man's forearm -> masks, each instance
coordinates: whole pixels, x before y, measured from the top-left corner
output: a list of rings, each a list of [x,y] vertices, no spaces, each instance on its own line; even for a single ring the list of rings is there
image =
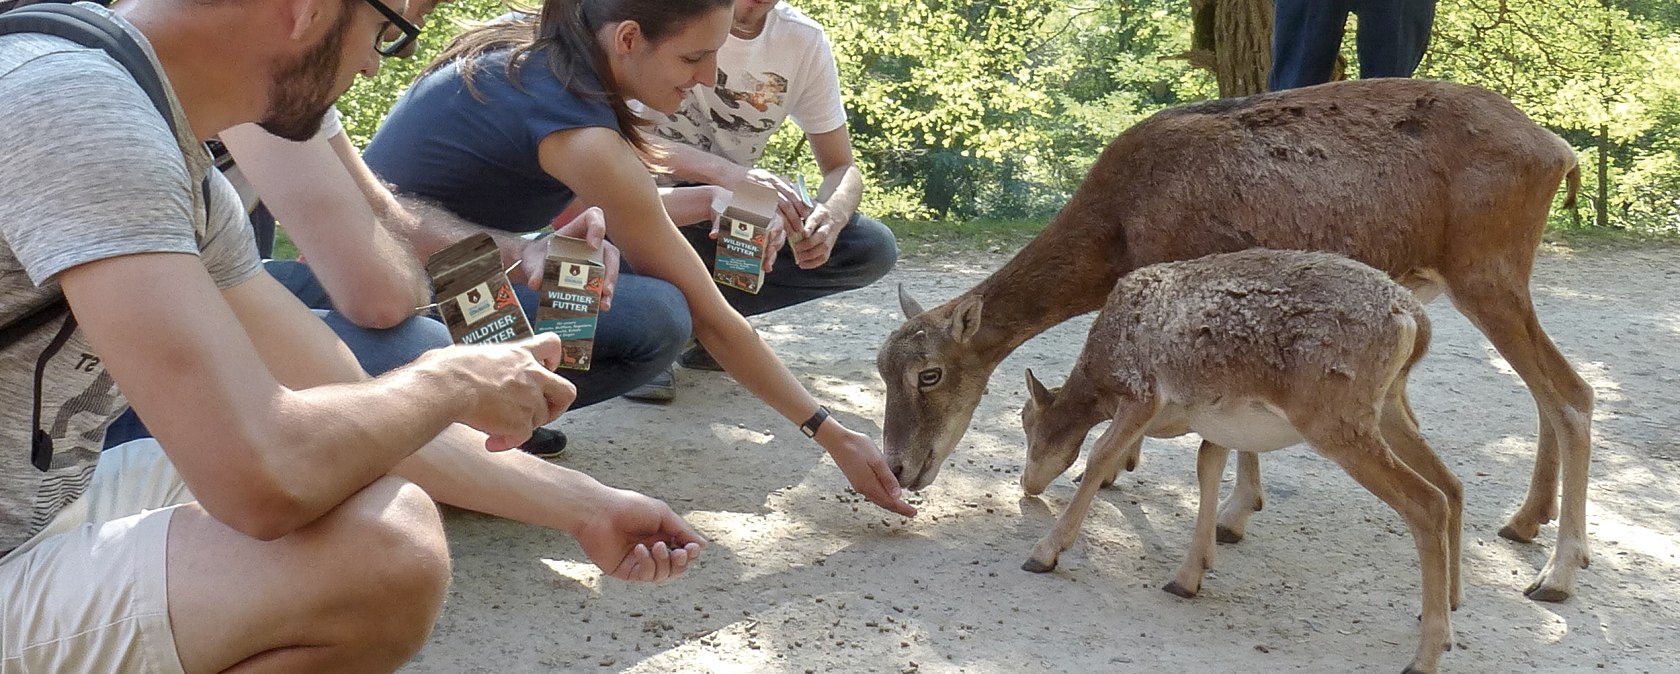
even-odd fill
[[[438,251],[475,234],[486,233],[496,242],[503,258],[504,265],[510,265],[519,259],[520,249],[527,242],[517,234],[478,225],[467,221],[435,202],[410,195],[395,194],[381,211],[380,220],[413,250],[413,254],[423,261]]]
[[[573,533],[600,510],[602,497],[610,489],[585,474],[553,464],[518,450],[491,453],[483,450],[484,434],[456,424],[445,430],[434,440],[396,467],[393,473],[422,487],[435,501],[490,515]]]
[[[846,164],[825,174],[817,199],[828,206],[830,210],[844,216],[840,225],[845,225],[844,220],[855,214],[860,203],[863,187],[861,173],[854,164]]]
[[[733,190],[738,183],[746,178],[750,167],[743,167],[726,159],[687,145],[663,139],[656,139],[651,144],[665,155],[656,162],[665,167],[673,177],[680,181],[714,185]]]

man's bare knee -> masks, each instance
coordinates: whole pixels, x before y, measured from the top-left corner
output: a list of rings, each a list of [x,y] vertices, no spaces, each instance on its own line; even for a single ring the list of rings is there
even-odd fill
[[[348,544],[345,554],[356,559],[361,570],[350,582],[357,587],[345,588],[362,599],[368,618],[369,642],[387,644],[393,651],[402,650],[404,659],[423,646],[442,604],[451,571],[449,553],[437,507],[426,493],[418,487],[399,478],[384,477],[344,503],[343,538]]]

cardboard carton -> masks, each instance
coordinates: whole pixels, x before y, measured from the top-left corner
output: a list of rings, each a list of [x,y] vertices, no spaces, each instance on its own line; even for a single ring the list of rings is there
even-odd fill
[[[495,243],[488,234],[477,234],[439,251],[430,257],[425,268],[433,281],[438,311],[457,344],[501,343],[532,336],[531,327],[512,289]]]
[[[553,234],[549,239],[548,252],[536,316],[535,330],[557,334],[562,342],[562,358],[558,367],[579,370],[590,370],[593,346],[605,273],[603,251],[589,246],[584,240]]]
[[[732,194],[728,203],[720,208],[714,202],[714,210],[721,211],[714,272],[714,279],[717,283],[753,294],[758,293],[763,281],[763,265],[768,239],[768,228],[777,207],[779,196],[775,190],[749,182],[742,182]]]

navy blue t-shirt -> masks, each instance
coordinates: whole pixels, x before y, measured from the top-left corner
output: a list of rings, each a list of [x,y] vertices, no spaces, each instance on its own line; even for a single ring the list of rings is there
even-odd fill
[[[548,225],[574,197],[574,191],[541,169],[537,145],[552,132],[588,127],[619,128],[610,104],[603,99],[578,94],[566,88],[551,71],[545,51],[532,52],[520,66],[518,85],[508,80],[506,65],[511,49],[481,55],[475,65],[473,81],[482,101],[466,88],[457,60],[418,79],[395,105],[362,156],[378,175],[402,191],[434,200],[466,220],[482,226],[514,232],[531,232]],[[592,78],[583,83],[589,90],[597,86]]]

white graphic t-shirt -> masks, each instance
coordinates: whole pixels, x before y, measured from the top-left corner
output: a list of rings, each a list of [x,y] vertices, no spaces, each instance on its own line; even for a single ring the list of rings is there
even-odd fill
[[[785,119],[790,118],[807,134],[821,134],[839,129],[846,120],[832,48],[822,26],[782,1],[768,14],[764,29],[752,40],[730,36],[718,53],[718,79],[715,87],[697,86],[689,91],[675,116],[648,111],[642,112],[656,123],[657,135],[710,153],[751,168],[762,154],[769,139]]]

